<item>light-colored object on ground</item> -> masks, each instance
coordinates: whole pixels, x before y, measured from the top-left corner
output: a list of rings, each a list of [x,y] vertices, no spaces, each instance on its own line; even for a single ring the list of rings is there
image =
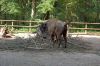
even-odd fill
[[[11,38],[11,34],[9,32],[8,28],[2,27],[0,29],[0,38],[4,38],[2,37],[7,38]]]
[[[0,38],[2,38],[5,30],[4,29],[6,28],[3,27],[1,28],[0,29]]]

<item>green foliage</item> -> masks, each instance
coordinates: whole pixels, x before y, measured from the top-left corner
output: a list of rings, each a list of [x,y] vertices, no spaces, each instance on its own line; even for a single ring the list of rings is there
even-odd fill
[[[53,11],[54,8],[53,5],[55,1],[56,0],[41,0],[40,4],[37,6],[38,12],[41,13],[46,13],[48,11]]]
[[[29,32],[29,28],[20,28],[18,29],[14,29],[15,32]],[[36,32],[36,28],[32,28],[31,31],[32,32]]]
[[[11,14],[17,14],[21,12],[19,11],[20,9],[19,5],[15,2],[12,0],[13,1],[9,0],[0,0],[0,4],[1,8],[0,10],[2,13]]]
[[[45,15],[49,10],[50,15],[48,16],[52,15],[52,14],[54,10],[54,6],[55,0],[41,0],[37,6],[36,5],[37,13],[37,18],[43,18],[44,17],[44,13]]]
[[[55,18],[55,17],[62,20],[78,21],[91,22],[100,22],[100,0],[0,0],[0,19],[11,19],[26,20],[30,20],[30,19],[34,20],[39,19],[40,21],[43,17],[48,15],[51,18]],[[49,14],[47,13],[48,11],[49,13]]]

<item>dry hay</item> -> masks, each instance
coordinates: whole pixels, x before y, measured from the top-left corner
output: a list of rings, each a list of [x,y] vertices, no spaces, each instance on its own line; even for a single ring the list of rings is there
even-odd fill
[[[50,48],[51,50],[52,46],[53,43],[51,42],[49,37],[46,39],[44,39],[38,36],[32,36],[32,34],[21,34],[21,36],[17,36],[15,35],[14,39],[7,39],[3,38],[5,39],[0,39],[0,48],[3,49],[25,49],[29,48],[34,49],[49,49]],[[90,43],[83,41],[81,38],[77,37],[72,38],[74,37],[68,37],[67,50],[70,50],[68,49],[73,50],[77,50],[78,49],[79,50],[83,48],[84,48],[87,49],[85,48],[89,49],[91,48],[87,45]],[[61,42],[62,44],[61,48],[63,48],[64,41],[63,38]]]

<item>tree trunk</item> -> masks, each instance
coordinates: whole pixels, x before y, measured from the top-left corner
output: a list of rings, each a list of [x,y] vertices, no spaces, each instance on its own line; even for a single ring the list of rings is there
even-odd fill
[[[44,14],[43,18],[44,20],[48,20],[50,17],[50,11],[48,11]]]
[[[35,15],[36,5],[36,0],[32,0],[32,4],[31,15],[31,19],[33,19]]]
[[[95,22],[99,22],[99,14],[100,16],[99,7],[99,0],[97,0],[97,11],[96,15]]]
[[[95,22],[99,22],[99,12],[97,12],[95,20]]]

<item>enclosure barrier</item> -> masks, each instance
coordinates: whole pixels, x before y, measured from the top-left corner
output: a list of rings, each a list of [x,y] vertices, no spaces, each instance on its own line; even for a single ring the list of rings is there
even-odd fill
[[[12,30],[15,28],[28,28],[29,29],[28,32],[32,32],[32,28],[37,28],[39,25],[40,24],[46,21],[33,21],[29,20],[31,21],[19,20],[0,20],[0,27],[5,27],[3,26],[11,27],[11,31]],[[80,22],[71,22],[71,23],[74,27],[76,24],[79,25],[84,25],[84,28],[70,27],[68,28],[71,30],[85,30],[85,32],[83,33],[79,33],[73,32],[75,33],[69,33],[72,34],[87,34],[87,31],[90,30],[100,30],[100,28],[88,28],[88,25],[100,25],[100,23],[94,23]],[[26,22],[28,24],[29,25],[25,26]],[[20,26],[21,23],[25,23],[21,25]],[[22,31],[17,31],[20,32],[24,32]],[[27,32],[26,30],[25,32]]]
[[[28,28],[30,30],[28,32],[32,32],[32,28],[35,28],[39,26],[39,24],[43,23],[45,21],[31,21],[19,20],[0,20],[0,27],[6,27],[4,26],[11,27],[11,30],[13,30],[13,28]],[[27,26],[23,26],[27,23],[29,24]],[[20,26],[21,23],[26,23],[21,25]],[[24,32],[22,31],[17,31],[20,32]],[[34,23],[34,25],[31,24]],[[24,31],[26,32],[28,31]]]
[[[73,26],[77,24],[80,25],[84,25],[84,28],[74,28],[76,27],[72,28],[72,27],[68,29],[73,30],[85,30],[85,32],[83,33],[72,33],[75,34],[88,34],[88,30],[93,30],[100,31],[100,28],[90,28],[87,26],[91,25],[95,26],[93,25],[100,25],[100,23],[96,23],[90,22],[91,23],[83,22],[72,22],[70,23],[74,25]]]

